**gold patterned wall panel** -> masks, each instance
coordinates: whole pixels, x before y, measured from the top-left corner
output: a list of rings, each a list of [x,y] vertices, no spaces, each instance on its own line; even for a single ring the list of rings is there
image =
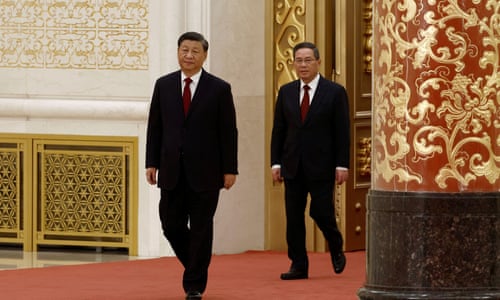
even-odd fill
[[[488,0],[459,1],[455,0],[398,1],[376,0],[374,4],[374,67],[373,154],[372,187],[380,190],[458,192],[500,191],[500,99],[499,95],[500,69],[500,2]]]
[[[297,44],[306,40],[305,31],[305,15],[306,13],[305,0],[284,0],[282,1],[277,1],[275,8],[274,21],[274,29],[275,35],[274,39],[275,47],[274,68],[275,88],[275,96],[280,86],[293,80],[298,79],[293,69],[293,47]]]
[[[21,201],[19,193],[20,180],[17,170],[22,167],[20,160],[20,153],[8,150],[9,146],[18,146],[14,144],[3,144],[4,148],[0,154],[0,159],[1,163],[0,168],[0,184],[1,188],[0,211],[0,227],[4,232],[21,229],[22,227],[20,215],[21,207],[20,205]],[[11,147],[16,150],[18,148]]]
[[[356,188],[369,188],[371,179],[371,158],[372,152],[371,145],[372,147],[371,130],[371,124],[366,122],[359,122],[354,125],[353,140],[354,140],[355,168],[351,174],[353,174],[354,186]]]
[[[25,244],[27,250],[31,249],[30,239],[31,235],[31,223],[30,216],[31,204],[25,199],[28,192],[30,176],[26,176],[28,166],[26,164],[26,153],[29,149],[27,140],[19,139],[0,139],[0,242],[18,244]]]
[[[130,175],[134,165],[133,152],[135,146],[131,143],[123,143],[44,140],[37,140],[34,144],[35,152],[34,156],[37,192],[35,204],[36,233],[35,238],[35,244],[54,244],[98,246],[132,247],[133,243],[132,227],[134,206],[133,196],[135,187]]]
[[[148,66],[148,39],[149,35],[148,14],[148,0],[109,0],[105,1],[87,0],[64,0],[16,1],[0,0],[0,68],[74,69],[125,70],[146,70]]]
[[[128,248],[130,255],[136,255],[137,248],[137,138],[130,137],[88,136],[68,136],[0,134],[0,243],[22,245],[25,251],[37,250],[41,245],[59,245]]]
[[[373,61],[372,56],[373,34],[373,28],[372,24],[373,20],[373,0],[364,0],[364,9],[363,7],[364,13],[363,12],[364,28],[363,47],[364,51],[363,57],[364,65],[364,71],[371,74]]]

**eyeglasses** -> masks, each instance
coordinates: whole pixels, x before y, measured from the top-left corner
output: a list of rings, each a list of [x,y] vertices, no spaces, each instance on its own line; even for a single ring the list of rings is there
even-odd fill
[[[302,63],[306,63],[304,64],[309,65],[316,61],[316,59],[311,58],[307,58],[305,59],[295,59],[294,63],[299,64],[297,65],[301,65]]]

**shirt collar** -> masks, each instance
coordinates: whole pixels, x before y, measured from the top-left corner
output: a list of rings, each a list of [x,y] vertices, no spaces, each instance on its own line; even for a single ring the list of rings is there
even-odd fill
[[[312,89],[310,90],[315,90],[319,82],[320,74],[318,73],[314,79],[310,82],[307,85]],[[300,85],[301,89],[306,85],[301,79],[300,81]]]
[[[197,83],[198,82],[202,72],[202,69],[199,69],[201,70],[189,78],[193,79],[192,80],[192,81]],[[187,78],[187,77],[182,71],[181,73],[181,79],[183,83],[185,81],[183,80]]]

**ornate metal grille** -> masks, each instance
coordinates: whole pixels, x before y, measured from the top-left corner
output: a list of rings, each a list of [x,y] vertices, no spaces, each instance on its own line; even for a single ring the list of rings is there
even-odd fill
[[[38,193],[36,204],[36,244],[57,244],[113,246],[130,246],[130,193],[131,185],[129,173],[131,166],[130,158],[131,146],[125,143],[83,143],[77,144],[70,141],[41,141],[35,143],[36,151],[36,158]]]
[[[137,139],[132,137],[61,136],[0,134],[0,243],[21,244],[26,252],[41,245],[60,245],[127,248],[130,255],[135,255],[137,248],[136,242],[137,226]]]
[[[24,199],[26,193],[25,188],[26,187],[24,179],[25,171],[24,157],[25,141],[21,140],[17,141],[13,140],[0,140],[0,242],[15,243],[27,243],[28,248],[30,248],[29,239],[30,235],[29,233],[30,229],[26,227],[25,220],[29,220],[29,211],[30,205],[26,206]]]
[[[0,194],[1,192],[0,205],[0,228],[5,231],[16,230],[18,229],[19,221],[19,204],[18,181],[19,179],[17,175],[18,157],[17,153],[10,151],[2,151],[0,154],[0,183],[1,187]]]

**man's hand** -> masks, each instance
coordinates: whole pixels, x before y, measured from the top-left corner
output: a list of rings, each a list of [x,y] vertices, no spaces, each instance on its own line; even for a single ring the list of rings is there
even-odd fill
[[[156,175],[157,171],[157,169],[153,167],[151,167],[146,169],[146,179],[149,184],[154,185],[157,183]]]
[[[229,190],[234,184],[236,180],[236,175],[234,174],[224,174],[224,188],[227,190]]]
[[[281,168],[277,167],[276,168],[272,168],[272,176],[273,182],[277,182],[280,183],[284,180],[283,179],[281,176]]]
[[[340,169],[336,169],[336,183],[340,185],[348,180],[349,174],[348,170]]]

